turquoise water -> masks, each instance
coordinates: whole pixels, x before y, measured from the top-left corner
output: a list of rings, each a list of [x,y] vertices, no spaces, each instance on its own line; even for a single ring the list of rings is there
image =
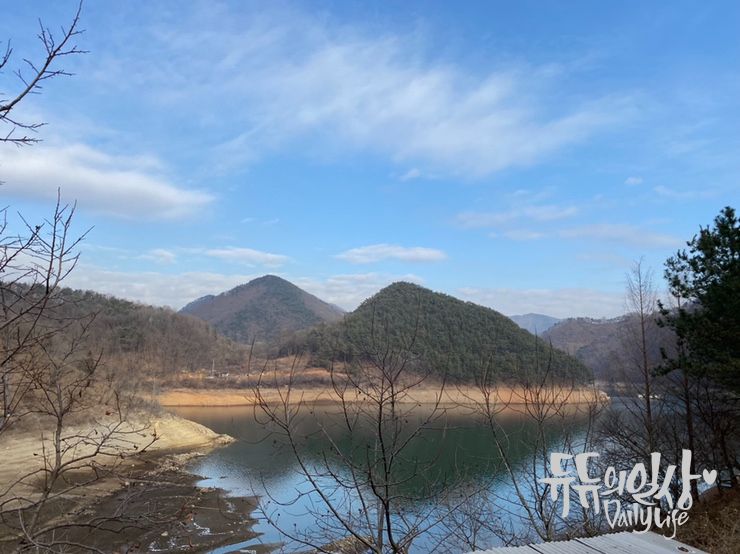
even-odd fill
[[[223,488],[233,495],[252,495],[261,497],[262,512],[255,530],[261,534],[258,540],[241,543],[237,547],[248,548],[257,544],[287,544],[286,551],[301,550],[274,526],[291,534],[312,533],[329,526],[332,520],[319,497],[303,476],[295,456],[284,440],[272,433],[270,428],[256,421],[253,409],[248,407],[180,408],[175,411],[182,416],[234,437],[237,441],[193,461],[189,469],[204,478],[202,485]],[[470,413],[458,408],[450,410],[409,442],[394,474],[399,502],[405,516],[418,522],[433,524],[451,500],[472,488],[484,490],[499,497],[512,497],[513,492],[490,429]],[[338,481],[350,479],[348,467],[337,456],[337,451],[360,466],[369,449],[376,448],[375,429],[358,424],[352,433],[348,431],[343,414],[336,405],[302,409],[295,417],[295,426],[299,452],[305,465],[316,470],[316,484],[349,513],[358,505],[358,495],[335,485]],[[536,428],[530,419],[518,413],[508,412],[497,418],[499,436],[503,437],[508,458],[517,471],[529,471]],[[440,551],[459,551],[459,546],[437,544],[438,537],[448,532],[438,523],[414,541],[414,550],[428,553],[434,546]],[[505,503],[506,509],[487,512],[513,531],[522,531],[516,503]],[[402,424],[413,428],[426,414],[422,408]],[[547,431],[554,450],[562,434],[554,428]],[[491,536],[482,541],[492,546],[498,543],[497,537]],[[574,415],[568,423],[572,428],[579,425],[579,417]],[[219,554],[234,551],[237,545],[215,551]]]

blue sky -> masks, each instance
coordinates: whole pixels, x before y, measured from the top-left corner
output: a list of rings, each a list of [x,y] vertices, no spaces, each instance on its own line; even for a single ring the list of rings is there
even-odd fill
[[[47,121],[38,146],[0,149],[0,193],[4,202],[33,220],[48,214],[58,186],[66,200],[78,200],[77,230],[93,226],[68,284],[177,308],[203,294],[216,293],[268,272],[280,275],[348,310],[393,280],[406,279],[512,314],[532,311],[557,316],[612,316],[623,312],[625,272],[640,257],[660,275],[664,260],[727,205],[740,205],[740,40],[740,8],[736,2],[308,2],[130,2],[87,2],[80,45],[91,53],[63,62],[76,76],[53,81],[24,105],[22,115]],[[19,2],[3,15],[0,38],[10,38],[19,56],[38,57],[38,45],[32,41],[38,16],[54,29],[70,18],[75,2]],[[9,72],[0,76],[0,91],[10,92],[18,85]]]

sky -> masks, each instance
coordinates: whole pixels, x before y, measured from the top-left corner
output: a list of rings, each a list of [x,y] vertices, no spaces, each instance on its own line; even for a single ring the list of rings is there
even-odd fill
[[[42,94],[28,98],[15,115],[48,123],[38,133],[43,142],[27,147],[0,146],[0,202],[11,209],[11,225],[18,225],[18,212],[31,222],[48,217],[59,189],[65,202],[77,202],[74,232],[90,230],[80,248],[81,258],[66,284],[176,309],[202,295],[218,293],[263,274],[277,274],[348,311],[392,281],[406,280],[511,314],[534,312],[556,316],[611,317],[625,312],[625,276],[636,259],[653,270],[660,288],[664,261],[728,205],[740,205],[740,5],[736,2],[477,2],[411,1],[407,2],[316,1],[310,2],[86,2],[78,45],[89,53],[64,59],[61,67],[75,75],[47,82]],[[0,39],[14,47],[13,69],[42,54],[35,37],[39,17],[53,32],[70,20],[77,2],[14,2],[0,21]],[[9,95],[20,86],[11,70],[0,75],[0,92]]]

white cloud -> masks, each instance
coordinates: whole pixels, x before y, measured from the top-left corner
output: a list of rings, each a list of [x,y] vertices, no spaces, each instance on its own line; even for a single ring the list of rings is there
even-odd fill
[[[335,256],[338,258],[356,264],[363,264],[372,263],[384,260],[391,259],[409,262],[438,262],[446,259],[447,257],[443,251],[436,249],[420,247],[405,247],[397,245],[385,244],[376,244],[350,249]]]
[[[530,205],[528,206],[517,206],[506,211],[496,212],[465,212],[458,214],[457,220],[462,226],[470,228],[485,227],[491,227],[506,224],[515,221],[528,221],[543,222],[559,220],[569,218],[577,214],[579,210],[574,206],[544,205]]]
[[[458,289],[461,298],[487,306],[508,315],[531,313],[539,313],[560,318],[583,316],[598,318],[605,317],[614,317],[624,313],[624,294],[590,289],[577,288],[559,289],[521,289],[499,288],[476,288],[471,287]]]
[[[372,296],[384,287],[398,281],[405,281],[423,285],[423,279],[413,274],[397,275],[378,273],[365,273],[361,274],[347,274],[331,276],[323,280],[308,278],[299,278],[291,280],[297,285],[325,301],[335,304],[346,310],[353,310],[363,301]]]
[[[511,167],[531,164],[569,144],[580,141],[613,120],[608,112],[610,101],[602,100],[551,116],[542,115],[537,100],[527,104],[528,81],[539,79],[535,71],[524,69],[520,72],[492,74],[475,81],[455,68],[440,66],[423,67],[408,59],[402,40],[360,40],[322,44],[294,63],[277,60],[274,68],[254,81],[262,85],[258,100],[268,117],[262,123],[289,134],[326,130],[359,147],[379,150],[398,160],[414,160],[455,173],[485,175]]]
[[[667,199],[678,200],[688,200],[704,198],[709,198],[717,195],[717,191],[712,189],[696,190],[676,190],[672,188],[660,185],[653,188],[653,190],[657,195]]]
[[[194,272],[172,273],[136,271],[131,272],[109,270],[94,265],[80,264],[65,282],[65,286],[92,290],[152,305],[164,305],[177,309],[198,298],[208,294],[217,294],[261,276],[263,274],[225,274],[209,272]],[[325,301],[335,304],[347,310],[351,310],[384,287],[396,281],[408,281],[422,284],[422,279],[414,274],[396,275],[377,273],[333,275],[325,279],[283,277]]]
[[[170,264],[174,263],[177,259],[177,255],[172,251],[160,248],[150,250],[141,256],[141,258],[154,261],[158,263],[166,264]]]
[[[422,172],[417,168],[411,168],[399,177],[399,180],[403,181],[407,181],[417,179],[422,176]]]
[[[491,238],[497,238],[498,236],[502,236],[508,239],[513,240],[525,241],[532,240],[537,240],[545,237],[547,235],[544,233],[530,230],[522,229],[518,229],[516,230],[510,230],[494,236]]]
[[[639,176],[630,176],[624,181],[625,185],[632,186],[638,185],[642,183],[643,182],[643,178]]]
[[[270,267],[277,267],[286,263],[290,259],[283,255],[265,252],[248,248],[238,247],[225,247],[216,249],[208,249],[203,252],[206,256],[220,259],[225,261],[245,264],[250,265],[262,265]]]
[[[217,294],[261,276],[261,274],[224,274],[209,272],[190,272],[176,273],[112,271],[92,265],[80,264],[64,283],[69,287],[92,290],[152,305],[164,305],[178,309],[195,299],[208,294]],[[455,293],[461,298],[491,307],[505,314],[542,313],[556,317],[584,316],[597,317],[612,317],[624,312],[624,294],[587,289],[529,289],[489,288],[462,288]],[[408,281],[423,285],[423,279],[413,274],[399,275],[379,273],[332,275],[324,279],[284,277],[309,292],[328,302],[333,303],[347,310],[351,310],[386,286],[397,281]]]
[[[627,224],[592,224],[561,230],[558,235],[563,238],[574,239],[583,239],[616,242],[641,247],[678,247],[682,242],[679,238],[669,235],[651,232],[639,227]]]
[[[63,199],[68,201],[77,200],[80,207],[122,217],[173,218],[192,215],[205,207],[215,199],[209,193],[183,188],[174,184],[159,174],[157,161],[147,157],[114,156],[81,144],[58,146],[44,144],[26,148],[0,150],[0,178],[3,194],[24,198],[44,200],[54,200],[60,187]]]
[[[519,190],[512,193],[512,198],[520,199],[518,203],[506,210],[495,212],[482,212],[470,211],[457,214],[455,221],[464,228],[497,228],[494,232],[487,233],[489,237],[521,241],[542,239],[549,235],[564,239],[575,239],[616,242],[633,246],[653,248],[679,246],[683,241],[671,235],[653,232],[641,226],[626,224],[598,223],[546,230],[541,229],[541,224],[557,222],[574,217],[583,210],[574,205],[532,203],[533,194],[526,190]],[[674,197],[685,197],[663,187],[656,187],[656,193]]]
[[[164,248],[153,248],[142,253],[138,250],[92,244],[83,242],[81,246],[82,250],[96,251],[105,254],[113,255],[116,259],[125,260],[148,260],[163,264],[172,264],[178,261],[190,265],[202,264],[205,257],[218,259],[223,261],[253,266],[259,265],[272,268],[281,266],[291,260],[288,256],[266,252],[249,248],[228,246],[216,248],[190,247]]]
[[[212,150],[217,166],[226,168],[248,163],[289,141],[308,139],[309,151],[349,148],[379,152],[400,164],[412,163],[421,171],[439,170],[469,176],[486,175],[515,166],[527,166],[624,121],[632,108],[630,98],[616,95],[587,98],[564,95],[558,81],[562,72],[524,64],[485,69],[475,76],[468,69],[437,58],[418,35],[383,35],[337,24],[312,15],[284,9],[262,10],[256,13],[208,4],[208,8],[192,10],[166,26],[159,17],[157,28],[150,30],[152,41],[128,41],[146,44],[146,50],[129,50],[129,58],[111,60],[101,77],[113,87],[147,88],[155,100],[173,112],[182,108],[208,126],[219,127],[228,138]],[[147,72],[140,62],[156,52],[157,62]],[[227,135],[234,126],[244,131]]]
[[[209,272],[187,272],[176,274],[156,272],[130,272],[109,270],[93,265],[79,264],[65,281],[65,285],[75,288],[90,290],[152,305],[163,305],[178,309],[193,300],[207,294],[216,294],[252,280],[261,275],[228,275]]]

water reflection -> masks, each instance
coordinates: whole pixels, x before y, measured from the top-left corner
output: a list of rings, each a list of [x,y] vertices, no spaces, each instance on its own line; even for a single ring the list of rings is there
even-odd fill
[[[271,433],[271,429],[257,422],[252,407],[220,407],[216,408],[180,408],[176,410],[179,415],[198,422],[220,433],[225,433],[239,439],[234,443],[195,460],[189,469],[206,478],[206,485],[221,487],[236,495],[259,495],[284,529],[298,530],[311,528],[316,517],[312,510],[318,499],[309,495],[300,497],[308,488],[299,471],[295,457],[283,440]],[[505,494],[508,485],[501,458],[488,426],[463,407],[449,407],[435,423],[410,441],[395,477],[400,484],[398,493],[406,499],[410,509],[428,507],[435,502],[435,495],[443,490],[474,484],[497,489],[498,494]],[[332,456],[331,441],[346,455],[360,462],[375,442],[375,429],[365,426],[356,427],[350,434],[341,409],[333,404],[303,408],[296,420],[296,429],[302,455],[309,465],[321,466],[328,461],[329,467],[340,474],[347,469]],[[530,458],[538,429],[531,419],[514,410],[507,410],[497,417],[498,435],[504,438],[504,448],[512,465],[522,468]],[[257,528],[263,542],[278,543],[284,538],[270,525],[263,521]],[[545,430],[550,449],[556,449],[563,429],[553,425]],[[571,431],[584,424],[586,418],[575,411],[568,421]],[[413,428],[425,415],[423,405],[404,424]],[[279,506],[297,497],[298,502],[289,506]],[[333,484],[326,481],[327,490]]]

